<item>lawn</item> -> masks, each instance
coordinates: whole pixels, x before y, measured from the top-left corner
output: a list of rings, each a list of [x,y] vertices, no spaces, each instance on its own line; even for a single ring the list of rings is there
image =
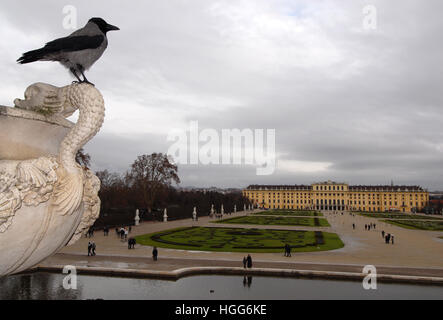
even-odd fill
[[[283,252],[285,243],[291,245],[293,252],[304,252],[334,250],[345,246],[337,234],[317,231],[306,231],[284,230],[259,229],[225,228],[211,227],[190,227],[184,228],[174,229],[136,237],[137,243],[143,245],[184,250],[230,252],[261,253]]]
[[[443,221],[443,219],[441,218],[430,216],[426,216],[410,214],[398,213],[373,213],[361,212],[360,215],[367,217],[375,218],[388,219],[394,219],[421,220],[439,220]]]
[[[260,225],[275,225],[298,226],[321,227],[329,227],[330,225],[326,219],[316,218],[293,217],[281,216],[244,216],[221,220],[214,223],[233,224]]]
[[[427,221],[407,220],[382,220],[382,221],[398,226],[409,229],[421,230],[434,231],[443,231],[443,220],[439,221]]]
[[[274,216],[309,216],[314,217],[318,216],[322,216],[324,215],[320,212],[316,211],[304,210],[267,210],[265,211],[256,213],[253,215]]]

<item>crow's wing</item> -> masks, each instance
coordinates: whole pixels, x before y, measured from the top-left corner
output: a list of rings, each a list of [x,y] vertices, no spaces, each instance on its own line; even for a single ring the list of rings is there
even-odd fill
[[[77,36],[70,36],[62,38],[57,39],[53,41],[47,43],[43,48],[27,52],[22,55],[17,61],[22,64],[28,63],[40,60],[45,60],[52,55],[62,52],[70,52],[83,50],[90,49],[94,49],[98,48],[102,44],[105,39],[104,35],[89,36],[85,35],[81,35]]]
[[[101,45],[104,40],[104,35],[97,35],[95,36],[73,36],[61,38],[47,43],[43,49],[49,52],[69,52],[82,50],[89,49],[96,49]]]

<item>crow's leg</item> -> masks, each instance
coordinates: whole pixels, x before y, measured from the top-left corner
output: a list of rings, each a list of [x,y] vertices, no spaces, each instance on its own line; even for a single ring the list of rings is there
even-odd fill
[[[82,81],[79,76],[78,76],[76,71],[75,68],[70,68],[71,73],[78,79],[78,83],[81,83]],[[77,83],[77,81],[74,81],[74,83]]]
[[[82,83],[86,83],[91,85],[94,86],[96,86],[93,83],[89,82],[84,74],[84,70],[83,66],[79,65],[78,64],[78,68],[80,72],[84,79],[82,82]]]

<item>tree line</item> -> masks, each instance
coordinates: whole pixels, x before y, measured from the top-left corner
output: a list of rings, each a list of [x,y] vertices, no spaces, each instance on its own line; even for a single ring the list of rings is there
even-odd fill
[[[225,212],[234,212],[234,205],[239,210],[243,210],[243,206],[251,203],[239,192],[224,193],[212,191],[184,191],[173,186],[180,183],[178,168],[167,155],[160,153],[154,153],[149,155],[141,155],[134,161],[127,172],[120,174],[106,170],[95,172],[101,183],[99,194],[101,205],[100,216],[96,223],[96,227],[129,224],[134,223],[135,210],[139,209],[141,219],[145,221],[163,220],[163,210],[167,208],[168,220],[174,220],[192,217],[193,208],[196,207],[198,216],[208,216],[213,204],[216,211],[220,212],[222,204]],[[81,149],[76,157],[78,163],[85,167],[90,165],[90,156]]]

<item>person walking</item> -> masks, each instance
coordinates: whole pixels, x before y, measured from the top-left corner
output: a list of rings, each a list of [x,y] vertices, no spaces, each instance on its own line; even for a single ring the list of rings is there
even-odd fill
[[[382,238],[385,238],[385,231],[384,230],[380,233],[382,234]]]
[[[152,253],[154,262],[155,261],[157,261],[158,257],[158,252],[157,247],[154,247]]]
[[[92,242],[91,246],[92,244],[92,256],[95,256],[96,254],[95,249],[96,251],[96,246],[95,242]]]
[[[391,235],[391,242],[393,246],[394,243],[394,235]]]
[[[247,266],[248,268],[252,268],[252,256],[251,258],[250,254],[248,254],[247,259]]]
[[[244,269],[246,269],[247,263],[247,259],[245,256],[243,259],[243,263]]]
[[[129,232],[127,226],[124,230],[124,240],[127,240]]]
[[[92,255],[91,254],[92,246],[91,242],[88,242],[88,256]]]
[[[287,257],[292,257],[291,254],[291,247],[288,243],[287,245]]]

